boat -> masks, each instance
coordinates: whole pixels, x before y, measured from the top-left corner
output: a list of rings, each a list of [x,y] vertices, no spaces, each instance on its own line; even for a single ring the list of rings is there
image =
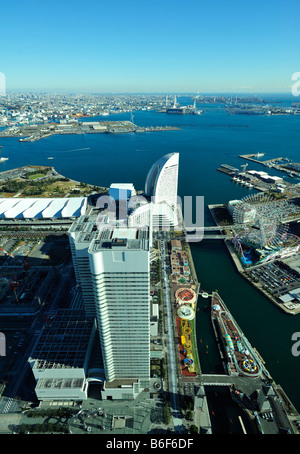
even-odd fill
[[[216,292],[212,294],[211,305],[211,317],[221,340],[222,340],[226,361],[227,371],[229,375],[235,376],[258,377],[263,371],[260,360],[258,356],[241,330],[234,319],[220,296]]]
[[[3,162],[7,161],[9,158],[5,157],[2,157],[0,156],[0,163]],[[1,150],[3,147],[4,146],[0,146],[0,154],[1,156]]]

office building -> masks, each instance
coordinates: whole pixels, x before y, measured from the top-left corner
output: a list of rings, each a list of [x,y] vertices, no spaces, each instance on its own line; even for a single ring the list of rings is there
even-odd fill
[[[150,373],[150,256],[149,229],[128,228],[122,221],[113,224],[109,222],[108,217],[104,216],[100,221],[94,216],[82,216],[77,222],[73,224],[69,232],[71,249],[76,277],[82,291],[83,301],[86,313],[96,317],[100,341],[105,374],[105,381],[102,394],[102,398],[133,398],[143,389],[149,387]]]
[[[170,153],[157,160],[152,166],[147,176],[145,186],[145,194],[156,204],[160,204],[161,202],[165,202],[175,209],[177,205],[178,174],[179,157],[179,153]]]

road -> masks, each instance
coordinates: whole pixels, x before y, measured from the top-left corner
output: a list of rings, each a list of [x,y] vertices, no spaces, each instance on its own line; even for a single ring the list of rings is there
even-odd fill
[[[162,276],[163,283],[164,303],[165,305],[166,321],[167,349],[168,353],[168,366],[169,388],[171,404],[171,414],[172,414],[175,432],[179,433],[183,431],[183,425],[179,402],[178,387],[177,364],[175,354],[175,347],[173,331],[173,324],[170,295],[169,280],[165,267],[166,267],[166,246],[165,241],[161,241]]]

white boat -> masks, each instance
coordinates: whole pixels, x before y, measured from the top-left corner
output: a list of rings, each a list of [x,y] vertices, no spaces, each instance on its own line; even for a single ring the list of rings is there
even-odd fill
[[[0,162],[3,162],[8,160],[10,158],[0,157]]]

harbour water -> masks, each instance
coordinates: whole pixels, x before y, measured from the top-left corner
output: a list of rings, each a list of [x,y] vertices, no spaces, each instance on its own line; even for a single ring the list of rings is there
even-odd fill
[[[238,158],[238,154],[265,153],[264,159],[287,157],[299,163],[300,116],[268,116],[228,115],[221,105],[197,105],[205,110],[204,115],[170,115],[148,111],[134,112],[134,123],[140,126],[170,125],[180,127],[180,131],[171,131],[143,133],[54,136],[32,143],[20,142],[16,139],[9,138],[0,140],[3,147],[2,155],[10,159],[0,164],[2,171],[29,164],[54,166],[59,173],[76,180],[105,187],[118,182],[132,182],[137,189],[143,189],[146,176],[153,162],[166,153],[180,152],[179,196],[204,196],[205,204],[225,203],[229,200],[241,198],[256,191],[234,184],[228,176],[215,170],[223,163],[239,168],[247,162]],[[292,355],[292,333],[300,331],[300,317],[284,314],[239,275],[223,242],[214,239],[191,244],[194,263],[202,289],[209,292],[217,289],[252,345],[258,350],[266,362],[266,366],[275,381],[281,385],[296,408],[300,411],[300,358]],[[217,372],[221,366],[210,324],[210,314],[202,309],[208,304],[207,300],[199,298],[200,309],[197,313],[197,330],[200,361],[204,373]],[[107,120],[130,120],[130,112],[104,118]],[[213,389],[209,394],[217,418],[216,394]],[[205,225],[215,225],[206,207],[205,212]],[[248,162],[248,169],[264,170],[259,164]],[[220,422],[216,424],[216,431],[231,431],[230,427],[225,429]],[[190,99],[177,98],[181,104],[191,103]],[[202,345],[208,345],[208,355],[203,349]],[[228,401],[229,415],[233,406]],[[280,173],[267,169],[274,176]],[[280,174],[285,179],[289,178],[284,174]],[[288,99],[287,103],[291,103],[294,99]]]

